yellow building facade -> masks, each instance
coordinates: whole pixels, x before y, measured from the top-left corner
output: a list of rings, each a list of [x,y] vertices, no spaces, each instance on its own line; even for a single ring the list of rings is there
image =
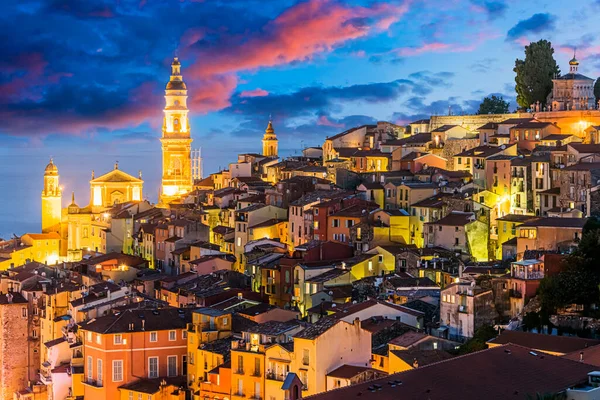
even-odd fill
[[[170,81],[166,84],[165,97],[166,105],[164,109],[164,116],[161,141],[162,145],[162,158],[163,166],[162,183],[160,195],[160,203],[166,204],[193,190],[191,158],[191,140],[187,103],[187,88],[182,78],[181,71],[181,64],[176,56],[171,65],[171,74]]]

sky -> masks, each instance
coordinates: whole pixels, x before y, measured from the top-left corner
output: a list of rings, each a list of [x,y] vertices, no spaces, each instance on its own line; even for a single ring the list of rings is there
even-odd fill
[[[600,11],[600,0],[573,0],[568,8],[560,1],[473,0],[113,0],[7,0],[0,15],[0,231],[0,237],[39,231],[43,171],[51,156],[59,169],[65,207],[74,191],[78,205],[88,204],[91,171],[97,176],[111,170],[117,160],[121,169],[135,175],[141,170],[145,181],[144,194],[151,202],[157,199],[161,170],[160,141],[164,88],[169,78],[171,59],[177,54],[188,89],[193,147],[203,149],[205,175],[227,167],[242,152],[260,152],[260,140],[271,114],[279,141],[280,155],[298,154],[304,146],[321,145],[325,137],[355,126],[380,120],[403,124],[430,115],[475,112],[484,96],[500,94],[515,108],[514,59],[523,57],[523,46],[539,39],[551,40],[559,66],[565,71],[576,47],[581,72],[594,78],[600,75],[600,29],[593,19]]]

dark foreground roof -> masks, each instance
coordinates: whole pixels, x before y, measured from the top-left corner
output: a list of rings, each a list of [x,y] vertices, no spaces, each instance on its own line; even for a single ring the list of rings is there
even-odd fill
[[[587,381],[587,374],[595,370],[594,366],[542,353],[531,353],[530,349],[515,345],[505,345],[440,362],[368,382],[326,392],[305,398],[316,400],[358,399],[392,400],[403,399],[454,400],[484,399],[489,400],[525,399],[528,394],[560,392],[573,385]]]
[[[490,343],[497,344],[504,344],[511,343],[543,351],[547,351],[566,354],[600,344],[600,340],[575,337],[549,335],[518,331],[505,330],[497,337],[491,340]]]

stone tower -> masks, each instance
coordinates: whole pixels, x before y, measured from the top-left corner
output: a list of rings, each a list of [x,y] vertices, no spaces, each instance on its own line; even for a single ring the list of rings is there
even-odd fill
[[[42,232],[44,233],[55,232],[60,233],[61,214],[61,189],[59,185],[59,177],[58,170],[52,159],[51,159],[44,172],[44,187],[41,195],[42,203]]]
[[[166,86],[165,97],[164,119],[161,139],[163,168],[160,202],[164,205],[176,199],[192,190],[191,155],[191,140],[187,103],[187,88],[182,78],[181,71],[181,64],[176,56],[171,65],[171,77]]]
[[[278,156],[278,141],[272,124],[272,120],[269,120],[269,122],[262,140],[262,156],[277,158]]]

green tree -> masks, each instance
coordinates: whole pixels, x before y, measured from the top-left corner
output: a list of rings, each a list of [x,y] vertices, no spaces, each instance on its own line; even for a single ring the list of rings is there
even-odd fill
[[[531,43],[525,47],[525,60],[517,59],[513,70],[516,74],[515,80],[516,84],[515,88],[517,95],[517,102],[520,107],[526,109],[538,101],[544,105],[547,97],[552,89],[552,80],[556,75],[560,74],[560,70],[553,56],[554,50],[550,42],[546,40],[539,40],[541,41]]]
[[[596,102],[600,101],[600,78],[598,78],[595,83],[594,86],[594,94]]]
[[[504,114],[509,112],[509,103],[502,98],[504,97],[500,96],[492,95],[492,96],[484,98],[482,102],[479,107],[478,114]]]

